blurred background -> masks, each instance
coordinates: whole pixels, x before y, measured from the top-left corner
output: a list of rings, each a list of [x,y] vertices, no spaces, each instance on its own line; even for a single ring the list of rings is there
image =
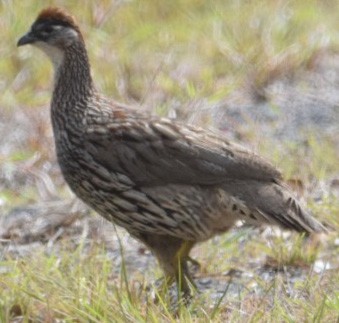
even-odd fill
[[[286,180],[307,203],[317,217],[335,228],[339,227],[339,3],[335,0],[254,1],[154,0],[137,1],[129,0],[76,1],[2,0],[0,4],[1,47],[0,51],[0,284],[7,295],[0,295],[0,322],[18,316],[36,318],[39,306],[45,310],[47,304],[35,301],[46,291],[46,277],[52,277],[47,294],[53,295],[62,308],[51,306],[52,319],[58,311],[77,317],[80,305],[68,306],[48,269],[52,263],[66,283],[64,287],[73,298],[71,284],[64,275],[74,270],[93,284],[84,287],[86,292],[91,288],[98,292],[102,313],[124,317],[124,310],[113,312],[106,300],[116,296],[100,294],[100,286],[118,278],[123,259],[119,255],[119,240],[124,241],[130,274],[137,282],[146,267],[154,275],[154,260],[143,247],[121,232],[121,239],[116,238],[116,232],[95,215],[88,216],[87,208],[75,200],[63,180],[56,162],[49,115],[49,105],[53,83],[53,68],[44,54],[32,47],[16,48],[17,41],[30,27],[40,10],[49,5],[64,7],[76,16],[86,41],[96,87],[108,96],[158,115],[179,119],[183,122],[219,130],[228,138],[239,142],[268,158],[281,169]],[[295,297],[302,304],[300,313],[285,294],[281,296],[284,302],[277,314],[266,303],[247,296],[237,301],[245,306],[245,310],[220,310],[219,319],[236,317],[242,320],[252,318],[259,312],[268,320],[285,318],[287,307],[292,306],[290,319],[296,319],[306,312],[310,321],[317,317],[321,303],[327,308],[320,318],[329,323],[335,317],[335,311],[339,310],[338,275],[334,269],[339,267],[337,256],[339,245],[338,236],[326,239],[320,252],[316,243],[303,252],[298,238],[261,231],[240,232],[236,231],[197,248],[195,254],[204,263],[203,272],[227,273],[240,266],[267,287],[272,281],[271,271],[291,263],[297,270],[289,273],[292,295],[295,282],[300,283],[317,260],[320,268],[328,270],[324,286],[317,280],[323,291],[312,289],[313,300]],[[104,284],[96,285],[90,280],[98,265],[106,262],[112,264]],[[17,267],[17,259],[27,259],[32,257],[39,260],[31,269]],[[246,267],[241,256],[247,250],[258,271]],[[79,265],[87,262],[89,270],[83,273],[72,261],[68,252],[74,252]],[[208,280],[202,288],[210,290],[220,283],[220,277]],[[267,280],[258,272],[269,267]],[[33,289],[35,302],[25,291]],[[27,282],[27,269],[34,288]],[[276,249],[276,241],[287,246]],[[215,257],[227,259],[223,265]],[[92,311],[95,306],[85,297]],[[18,282],[24,286],[22,291],[17,289]],[[212,294],[217,299],[222,293]],[[60,270],[59,261],[65,265]]]

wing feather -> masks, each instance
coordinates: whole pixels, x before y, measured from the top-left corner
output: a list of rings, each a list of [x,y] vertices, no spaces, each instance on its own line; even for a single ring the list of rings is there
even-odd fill
[[[168,119],[147,119],[138,117],[137,119],[127,119],[123,122],[109,124],[104,126],[92,124],[88,127],[84,137],[84,143],[87,149],[96,160],[112,171],[126,174],[135,184],[147,186],[170,183],[181,184],[215,185],[232,180],[246,180],[273,181],[281,178],[280,172],[264,159],[242,147],[227,141],[220,135],[202,129],[176,123]]]

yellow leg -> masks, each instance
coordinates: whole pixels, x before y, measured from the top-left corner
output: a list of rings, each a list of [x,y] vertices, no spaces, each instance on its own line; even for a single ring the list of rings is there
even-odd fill
[[[167,257],[164,257],[165,253],[160,254],[163,257],[159,257],[162,266],[164,270],[165,276],[162,281],[161,286],[159,290],[160,294],[166,295],[169,288],[175,280],[177,286],[178,294],[183,296],[185,302],[190,299],[192,295],[197,289],[197,288],[190,274],[188,269],[187,262],[189,259],[189,253],[193,246],[195,242],[185,241],[180,243],[176,249],[176,252],[172,253],[171,258],[167,253]]]
[[[196,286],[190,275],[187,265],[187,261],[190,261],[189,254],[195,243],[194,241],[184,241],[181,239],[169,236],[151,235],[139,235],[138,238],[146,244],[157,258],[164,271],[165,277],[159,290],[160,294],[167,291],[171,284],[175,281],[180,295],[183,295],[185,299],[190,299],[192,292],[196,290]]]
[[[184,241],[181,246],[175,255],[174,262],[177,267],[176,275],[175,276],[179,293],[180,294],[182,292],[185,298],[190,297],[193,291],[197,291],[197,287],[194,282],[189,272],[186,262],[190,260],[189,253],[194,245],[194,242],[188,241]]]

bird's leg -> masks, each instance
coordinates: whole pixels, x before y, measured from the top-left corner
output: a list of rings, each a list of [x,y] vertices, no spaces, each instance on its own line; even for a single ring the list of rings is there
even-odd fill
[[[149,235],[138,235],[138,239],[145,243],[152,251],[157,258],[164,272],[164,276],[159,289],[159,295],[166,295],[170,286],[175,282],[179,291],[179,295],[183,295],[184,299],[190,299],[192,295],[192,291],[197,289],[188,269],[187,262],[190,259],[189,254],[195,243],[194,241],[187,241],[169,236]]]
[[[169,258],[167,253],[167,257],[162,257],[159,259],[165,274],[159,289],[159,295],[167,295],[170,286],[175,282],[177,287],[178,297],[179,303],[181,299],[184,305],[188,305],[194,293],[197,289],[193,279],[190,274],[187,264],[187,261],[189,261],[189,253],[194,244],[193,242],[183,241]]]
[[[187,264],[187,261],[191,261],[192,258],[189,257],[189,253],[193,246],[195,242],[188,241],[184,241],[181,245],[179,249],[176,253],[173,260],[175,267],[176,265],[175,278],[179,294],[179,296],[182,292],[185,300],[191,298],[193,292],[197,290],[197,287],[193,279],[190,274]]]

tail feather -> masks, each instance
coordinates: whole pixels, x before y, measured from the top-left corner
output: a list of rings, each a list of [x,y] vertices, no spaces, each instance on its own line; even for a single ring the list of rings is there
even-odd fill
[[[319,232],[327,232],[328,230],[324,225],[314,218],[310,211],[309,211],[295,198],[290,190],[282,184],[273,182],[263,182],[253,181],[249,182],[239,181],[231,183],[227,183],[223,188],[230,193],[243,201],[249,209],[254,211],[257,215],[258,221],[270,224],[278,225],[284,228],[306,233]]]

